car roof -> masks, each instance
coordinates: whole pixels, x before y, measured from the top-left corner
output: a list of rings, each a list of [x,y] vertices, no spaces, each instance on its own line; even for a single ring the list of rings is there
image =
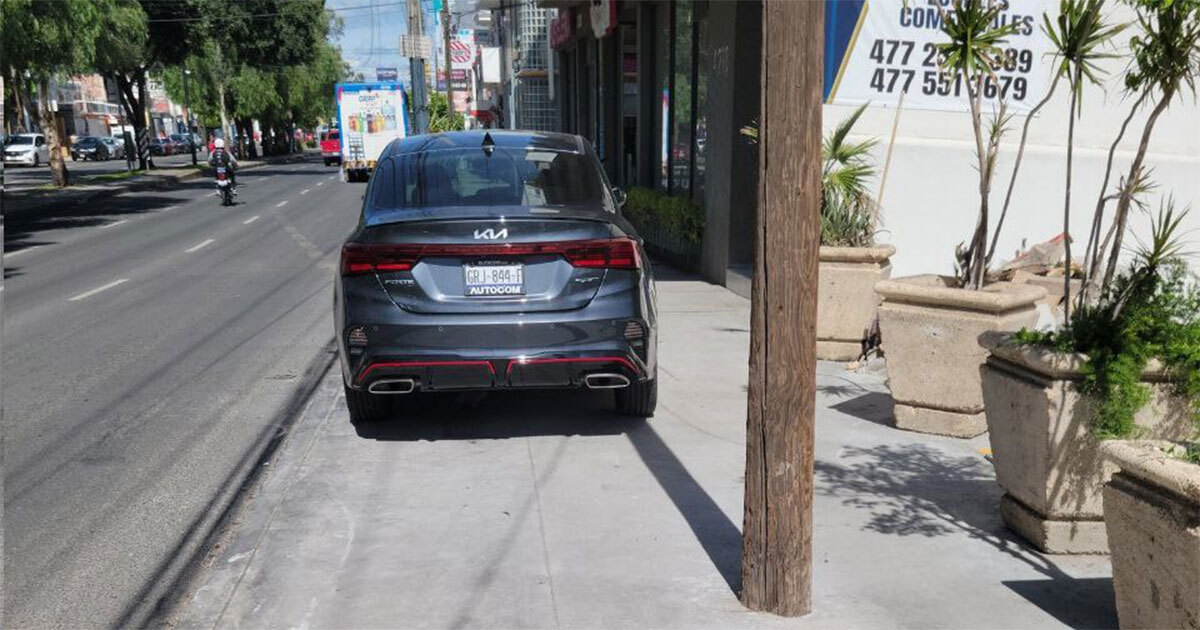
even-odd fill
[[[527,131],[471,130],[417,135],[394,141],[390,146],[388,155],[393,157],[399,155],[418,152],[460,148],[477,148],[482,146],[485,137],[490,136],[496,147],[525,149],[532,148],[582,154],[586,152],[584,141],[578,136],[559,133]]]

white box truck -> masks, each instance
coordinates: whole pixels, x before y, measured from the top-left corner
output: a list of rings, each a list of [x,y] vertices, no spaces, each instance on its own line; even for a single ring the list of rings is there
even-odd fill
[[[354,83],[337,84],[335,88],[340,132],[341,163],[345,181],[366,181],[385,147],[395,138],[403,138],[408,135],[409,119],[406,104],[406,96],[401,84],[392,82]]]

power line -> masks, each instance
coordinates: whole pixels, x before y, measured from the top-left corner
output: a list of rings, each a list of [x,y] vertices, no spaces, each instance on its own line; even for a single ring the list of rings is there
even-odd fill
[[[397,2],[377,3],[349,7],[333,8],[325,8],[324,10],[336,13],[340,12],[364,9],[371,9],[392,6],[402,5],[406,3],[402,0]],[[175,23],[205,21],[212,18],[212,16],[205,16],[201,17],[171,18],[148,19],[148,23]],[[274,12],[272,13],[253,14],[242,16],[217,16],[216,19],[251,19],[282,16],[288,14],[281,12]]]

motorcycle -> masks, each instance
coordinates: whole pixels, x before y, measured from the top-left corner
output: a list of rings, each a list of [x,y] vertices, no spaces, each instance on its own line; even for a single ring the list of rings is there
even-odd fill
[[[222,206],[230,206],[234,205],[233,198],[233,194],[231,182],[226,166],[215,166],[216,179],[216,183],[222,202]]]

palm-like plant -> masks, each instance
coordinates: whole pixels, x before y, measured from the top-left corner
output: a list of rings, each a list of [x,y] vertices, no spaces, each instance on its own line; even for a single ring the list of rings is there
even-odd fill
[[[1177,95],[1185,89],[1195,93],[1195,84],[1200,75],[1200,0],[1126,0],[1137,12],[1138,34],[1130,39],[1132,61],[1125,77],[1126,91],[1138,95],[1116,141],[1111,147],[1102,189],[1099,194],[1088,242],[1085,287],[1100,278],[1100,263],[1107,255],[1107,263],[1103,278],[1099,283],[1102,291],[1115,277],[1129,211],[1136,203],[1139,182],[1145,181],[1144,161],[1152,131],[1158,119]],[[1117,143],[1134,114],[1156,92],[1158,100],[1145,123],[1137,151],[1116,195],[1117,205],[1111,228],[1102,242],[1100,236],[1105,206],[1113,197],[1106,192]]]
[[[821,243],[825,245],[846,246],[866,246],[872,242],[877,215],[874,202],[868,191],[867,180],[874,175],[875,169],[870,160],[870,152],[876,143],[875,139],[858,142],[848,142],[847,137],[867,106],[863,104],[829,133],[823,140],[822,151],[823,165],[822,178]]]
[[[960,279],[965,287],[978,289],[982,287],[986,266],[989,218],[989,198],[999,137],[1003,132],[1003,127],[993,129],[985,140],[981,108],[984,77],[994,77],[993,67],[997,66],[997,57],[1006,38],[1015,32],[1016,25],[1011,23],[998,26],[1000,14],[1005,10],[1005,3],[982,0],[953,0],[952,11],[942,11],[942,31],[950,41],[938,45],[943,68],[953,75],[961,75],[966,85],[976,147],[976,156],[980,180],[979,186],[980,206],[976,229],[964,257]],[[1005,120],[1001,114],[996,120]]]
[[[1109,25],[1102,14],[1104,0],[1060,0],[1060,13],[1055,24],[1043,13],[1043,28],[1056,50],[1055,78],[1067,76],[1071,93],[1069,112],[1063,226],[1065,255],[1064,294],[1064,314],[1069,319],[1071,304],[1072,255],[1070,229],[1071,188],[1075,123],[1082,113],[1082,90],[1085,80],[1095,85],[1101,84],[1101,71],[1096,62],[1115,56],[1101,51],[1125,25]]]

